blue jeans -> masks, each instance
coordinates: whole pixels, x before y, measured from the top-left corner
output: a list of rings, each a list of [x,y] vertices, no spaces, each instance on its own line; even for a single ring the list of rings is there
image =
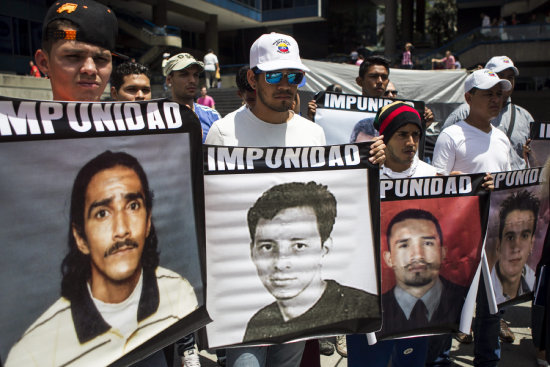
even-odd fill
[[[483,281],[481,279],[479,286],[476,303],[476,316],[473,324],[474,340],[474,366],[479,367],[496,367],[500,359],[500,342],[499,337],[501,313],[489,314],[489,307],[487,299],[487,295]]]
[[[426,356],[428,345],[428,337],[420,337],[379,341],[373,345],[368,345],[367,339],[365,334],[354,334],[352,335],[347,335],[348,367],[361,367],[367,365],[370,367],[386,367],[391,357],[392,362],[392,367],[425,367]]]
[[[247,347],[227,348],[226,353],[227,367],[299,367],[305,345],[305,341],[292,343],[273,345],[261,347]]]

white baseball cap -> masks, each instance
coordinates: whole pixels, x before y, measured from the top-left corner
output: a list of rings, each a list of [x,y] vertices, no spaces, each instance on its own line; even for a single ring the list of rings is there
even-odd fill
[[[163,62],[163,75],[165,76],[169,75],[173,71],[182,70],[192,65],[199,65],[201,73],[204,69],[204,63],[196,60],[193,56],[187,53],[180,53],[173,56],[166,61],[166,63]]]
[[[299,54],[299,48],[296,41],[293,37],[286,35],[272,32],[261,36],[254,42],[250,50],[250,69],[256,67],[263,71],[271,71],[285,69],[296,69],[308,72],[310,70],[301,62]]]
[[[489,69],[497,73],[498,73],[506,69],[511,68],[513,69],[516,76],[518,76],[519,72],[510,58],[506,56],[494,56],[489,60],[485,66],[486,69]]]
[[[484,90],[489,89],[496,85],[500,83],[503,91],[507,91],[511,90],[512,86],[508,80],[504,79],[500,79],[498,75],[493,70],[485,69],[481,69],[475,71],[468,76],[465,81],[464,88],[464,93],[469,92],[473,88],[482,89]]]

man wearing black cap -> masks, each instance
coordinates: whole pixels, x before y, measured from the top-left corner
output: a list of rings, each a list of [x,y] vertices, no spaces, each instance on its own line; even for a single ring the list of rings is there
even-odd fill
[[[42,48],[36,51],[35,58],[37,65],[43,73],[49,77],[51,83],[54,100],[77,101],[99,101],[109,80],[112,69],[112,51],[115,47],[115,41],[118,30],[117,20],[112,10],[92,0],[69,1],[55,2],[49,9],[43,22]]]

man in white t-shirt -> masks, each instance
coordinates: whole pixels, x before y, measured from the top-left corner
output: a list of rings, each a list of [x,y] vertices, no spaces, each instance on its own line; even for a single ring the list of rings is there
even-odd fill
[[[204,65],[204,69],[206,76],[206,86],[209,88],[216,88],[216,73],[219,72],[219,64],[217,56],[214,53],[212,49],[208,49],[207,53],[203,59]]]
[[[500,78],[494,71],[487,69],[482,69],[474,72],[466,78],[464,89],[465,93],[465,99],[469,106],[469,114],[466,118],[447,128],[442,131],[435,145],[433,164],[442,174],[459,173],[484,173],[506,171],[511,169],[510,156],[512,148],[509,140],[506,134],[491,124],[491,119],[498,115],[501,109],[504,98],[504,92],[511,90],[512,86],[508,80]],[[499,328],[500,320],[499,315],[490,315],[485,287],[482,282],[478,288],[476,318],[473,327],[475,339],[474,352],[474,366],[496,366],[500,358]],[[451,336],[431,337],[427,365],[438,365],[448,362],[451,340]]]
[[[279,146],[313,146],[326,144],[324,132],[320,126],[294,113],[291,109],[298,86],[309,69],[301,62],[298,45],[295,39],[288,35],[272,33],[263,35],[255,41],[250,50],[250,69],[247,73],[247,79],[250,86],[256,91],[257,99],[255,104],[249,108],[242,108],[215,122],[207,135],[206,144],[233,146],[254,146],[258,147]],[[227,367],[262,366],[294,367],[299,366],[305,342],[292,343],[262,347],[252,347],[232,348],[227,350]],[[385,156],[383,151],[384,145],[380,141],[375,143],[370,160],[374,163],[383,163]]]

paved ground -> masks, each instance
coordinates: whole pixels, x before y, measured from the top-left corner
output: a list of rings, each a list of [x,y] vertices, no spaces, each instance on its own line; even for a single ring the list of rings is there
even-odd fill
[[[532,343],[530,324],[530,301],[522,304],[508,308],[505,314],[505,318],[510,324],[511,329],[515,334],[516,338],[513,344],[502,343],[501,361],[498,367],[536,367],[535,349]],[[461,344],[453,340],[451,355],[454,361],[454,366],[473,366],[473,344]],[[342,357],[335,352],[331,357],[321,356],[321,367],[347,367],[347,359]],[[202,367],[216,367],[216,356],[203,351],[201,353],[201,363]],[[369,366],[366,361],[365,366]]]

